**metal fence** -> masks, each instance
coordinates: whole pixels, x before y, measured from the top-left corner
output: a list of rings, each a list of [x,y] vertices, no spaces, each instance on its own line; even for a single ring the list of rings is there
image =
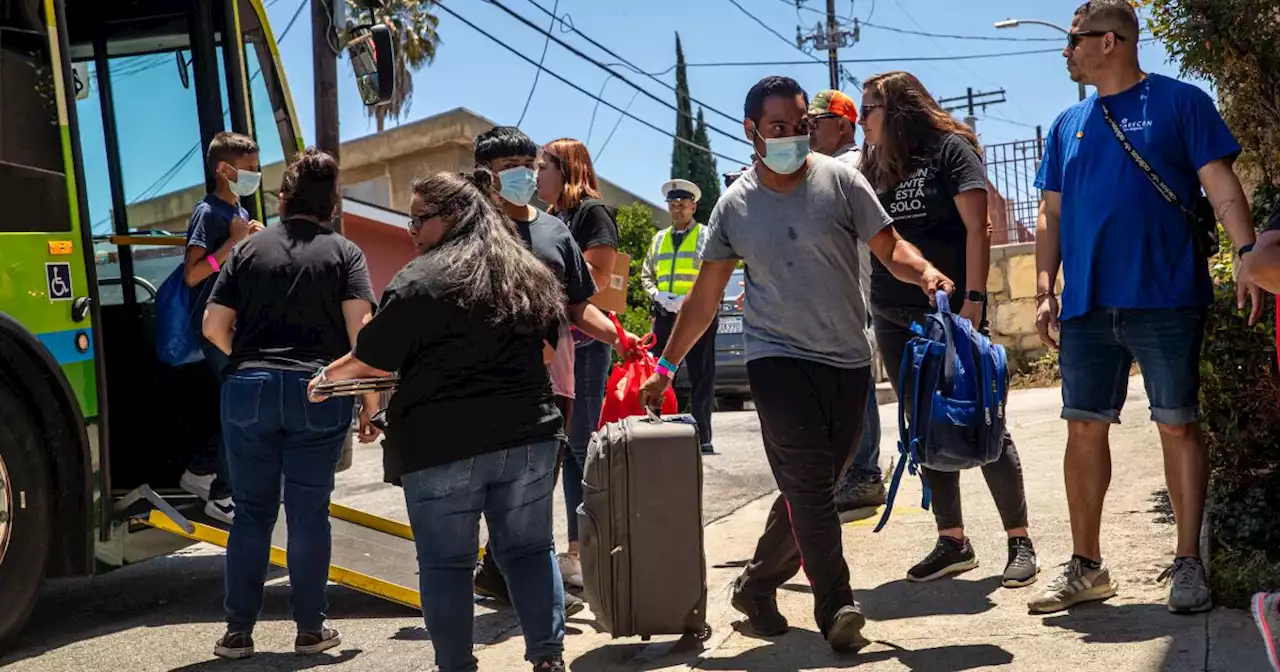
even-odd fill
[[[1036,173],[1043,154],[1044,141],[1041,129],[1037,126],[1035,139],[1018,141],[985,146],[985,164],[989,181],[995,188],[995,193],[989,195],[989,212],[992,222],[992,245],[1034,241],[1040,193],[1034,186]]]

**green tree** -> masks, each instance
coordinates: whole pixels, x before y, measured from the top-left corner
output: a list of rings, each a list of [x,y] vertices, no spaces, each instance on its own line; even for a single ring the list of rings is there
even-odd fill
[[[694,149],[691,159],[690,180],[700,187],[702,194],[695,216],[699,222],[706,223],[720,195],[720,177],[718,173],[715,157],[708,151]],[[699,108],[693,142],[703,147],[709,147],[708,129],[702,108]]]
[[[687,142],[694,142],[695,132],[689,95],[686,66],[679,34],[676,33],[676,99],[677,115],[672,157],[671,178],[679,178],[688,179],[692,172],[693,148]]]
[[[703,111],[700,107],[695,122],[692,112],[686,65],[680,39],[677,32],[676,41],[676,105],[677,109],[676,130],[672,156],[671,177],[690,180],[700,188],[702,197],[695,215],[696,220],[705,223],[720,194],[720,183],[714,156],[710,152],[709,134]]]
[[[391,29],[395,38],[395,94],[389,104],[365,108],[366,114],[376,120],[378,132],[383,132],[387,118],[398,120],[410,110],[414,87],[412,73],[433,62],[441,41],[437,32],[439,17],[431,11],[436,4],[434,0],[385,0],[375,11],[376,20],[387,24]],[[368,23],[369,16],[366,3],[362,0],[344,0],[347,6],[346,27],[348,34],[355,26]]]
[[[1216,297],[1208,316],[1204,349],[1201,358],[1203,429],[1212,467],[1209,515],[1214,544],[1209,576],[1216,599],[1226,606],[1242,606],[1252,591],[1275,589],[1280,583],[1280,524],[1267,503],[1280,499],[1280,374],[1276,361],[1274,312],[1269,306],[1262,324],[1250,328],[1236,307],[1232,252],[1226,247],[1212,263]],[[1170,57],[1178,61],[1183,74],[1207,79],[1215,86],[1223,116],[1245,151],[1236,167],[1245,182],[1253,184],[1252,211],[1255,226],[1263,222],[1277,196],[1280,173],[1280,29],[1274,0],[1141,0],[1152,33],[1163,42]]]
[[[627,298],[628,310],[622,317],[623,325],[634,334],[643,335],[651,332],[651,318],[649,310],[649,299],[643,288],[641,281],[641,269],[656,230],[653,221],[651,209],[645,205],[637,202],[617,209],[617,217],[620,239],[619,251],[630,255],[631,259]]]

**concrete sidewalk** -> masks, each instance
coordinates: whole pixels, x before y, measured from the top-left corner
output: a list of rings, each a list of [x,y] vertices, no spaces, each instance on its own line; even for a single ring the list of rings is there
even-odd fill
[[[1167,586],[1156,579],[1171,562],[1175,535],[1163,498],[1163,473],[1158,435],[1148,421],[1148,406],[1140,378],[1132,378],[1124,424],[1112,429],[1113,484],[1105,507],[1103,549],[1121,588],[1117,598],[1049,616],[1029,616],[1024,603],[1051,580],[1071,554],[1069,523],[1061,468],[1066,426],[1058,417],[1061,395],[1057,389],[1014,391],[1009,404],[1012,432],[1022,457],[1033,535],[1043,566],[1040,582],[1025,589],[1007,590],[998,581],[1008,553],[999,518],[979,471],[966,472],[962,479],[967,529],[983,566],[962,576],[926,584],[905,582],[905,571],[929,551],[937,534],[931,514],[919,510],[919,479],[905,479],[892,520],[880,535],[871,532],[878,515],[844,525],[844,544],[857,597],[869,621],[864,633],[874,642],[857,654],[834,654],[822,640],[812,620],[812,600],[806,580],[799,575],[779,592],[780,607],[793,626],[790,634],[768,641],[745,634],[739,616],[728,605],[729,585],[751,553],[773,497],[758,500],[706,528],[710,620],[716,632],[703,647],[691,646],[667,638],[614,640],[600,631],[589,610],[570,619],[566,658],[572,671],[688,669],[753,672],[784,670],[839,670],[945,672],[972,670],[1147,672],[1269,672],[1263,650],[1248,612],[1219,609],[1204,615],[1177,617],[1166,611]],[[524,670],[522,641],[517,632],[477,651],[481,670]],[[884,460],[896,452],[896,406],[882,406]]]

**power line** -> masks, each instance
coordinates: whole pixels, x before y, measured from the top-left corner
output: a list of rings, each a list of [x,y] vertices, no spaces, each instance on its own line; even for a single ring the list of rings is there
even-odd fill
[[[1038,54],[1060,54],[1062,49],[1041,49],[1007,52],[938,56],[889,57],[879,58],[849,59],[841,59],[840,64],[874,63],[919,62],[985,59]],[[812,65],[811,61],[758,61],[756,62],[727,62],[687,63],[685,67],[770,67]]]
[[[584,95],[600,102],[610,108],[657,132],[697,149],[708,152],[714,156],[742,165],[750,165],[748,162],[716,152],[708,148],[679,137],[600,98],[570,80],[543,66],[538,66],[536,62],[505,42],[458,14],[443,3],[436,0],[436,6],[477,32],[491,40],[518,57]]]
[[[1012,120],[1002,117],[986,113],[984,113],[981,117],[988,119],[1013,125],[1028,128],[1036,128],[1036,125]]]
[[[536,89],[541,72],[541,70],[536,70],[531,88],[516,126],[520,126],[523,122]],[[550,28],[549,27],[539,61],[539,66],[543,65],[551,39]],[[552,14],[553,20],[551,28],[555,27],[555,13],[558,9],[559,0],[555,0]]]
[[[624,117],[620,116],[614,125],[606,139],[599,150],[595,154],[595,161],[598,162],[609,143],[618,129]],[[628,111],[638,96],[638,92],[635,92],[627,106]]]
[[[659,97],[623,76],[609,69],[606,65],[556,37],[548,30],[544,30],[525,17],[514,11],[498,0],[487,0],[528,27],[543,34],[575,55],[589,62],[625,83],[654,101],[680,114],[680,109],[669,102]],[[736,142],[750,147],[750,143],[737,134],[725,131],[713,125],[707,124],[709,129]],[[542,68],[542,64],[538,62],[537,67]],[[692,122],[692,114],[688,115]]]
[[[813,55],[800,49],[793,40],[782,35],[751,12],[745,8],[736,0],[727,0],[739,10],[750,18],[763,28],[785,43],[803,53],[810,56],[814,61],[825,63],[825,62]]]
[[[1044,38],[1026,37],[965,35],[934,33],[921,30],[913,30],[871,23],[864,21],[860,25],[870,28],[903,34],[933,38],[980,41],[1015,42],[1063,42],[1061,38]]]
[[[643,75],[649,78],[674,92],[679,93],[675,87],[660,79],[658,75],[665,75],[675,68],[674,65],[660,73],[652,73],[644,71],[628,60],[579,30],[570,23],[570,31],[576,33],[590,44],[612,57],[618,59],[622,64],[637,74]],[[741,123],[740,116],[731,115],[691,96],[686,96],[690,101],[735,123]],[[550,14],[555,19],[554,13],[550,12],[542,5],[535,0],[528,1],[544,13]]]

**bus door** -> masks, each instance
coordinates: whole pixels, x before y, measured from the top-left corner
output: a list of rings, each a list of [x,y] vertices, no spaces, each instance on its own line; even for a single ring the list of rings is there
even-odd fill
[[[217,388],[211,370],[202,362],[172,369],[157,362],[154,339],[155,295],[158,287],[183,261],[187,226],[192,210],[213,186],[211,166],[206,165],[205,151],[214,134],[227,129],[259,137],[262,164],[285,159],[277,118],[292,131],[292,114],[278,114],[285,105],[277,83],[282,80],[270,57],[261,68],[260,50],[244,40],[248,30],[260,29],[257,0],[155,0],[143,3],[102,3],[95,0],[68,0],[68,6],[80,8],[68,24],[75,75],[80,84],[75,103],[80,129],[79,150],[84,164],[88,221],[94,240],[103,327],[107,398],[114,400],[109,409],[109,490],[115,497],[148,483],[158,492],[177,493],[177,482],[188,461],[217,428]],[[257,196],[242,202],[257,217],[265,219]],[[266,135],[253,133],[254,118],[266,118]]]

